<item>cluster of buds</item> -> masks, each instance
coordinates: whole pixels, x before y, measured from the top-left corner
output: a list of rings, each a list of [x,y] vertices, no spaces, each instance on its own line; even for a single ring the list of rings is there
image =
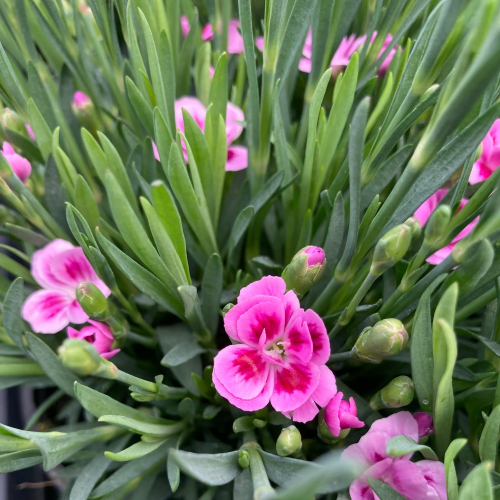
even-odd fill
[[[309,290],[321,277],[326,266],[326,259],[325,254],[322,248],[314,246],[307,246],[299,251],[293,258],[283,272],[282,277],[286,283],[288,290],[293,290],[299,298],[303,297]]]
[[[396,319],[385,319],[376,323],[374,326],[365,328],[361,333],[356,342],[352,350],[352,357],[361,361],[375,364],[379,363],[384,359],[395,355],[402,351],[408,342],[409,336],[402,322]]]

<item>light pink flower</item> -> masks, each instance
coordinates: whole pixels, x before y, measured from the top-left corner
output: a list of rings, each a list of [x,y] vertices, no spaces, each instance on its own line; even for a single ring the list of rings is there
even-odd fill
[[[79,331],[71,327],[67,327],[67,334],[69,338],[74,338],[87,341],[92,344],[103,358],[108,359],[119,353],[120,349],[112,349],[114,338],[110,328],[106,324],[95,321],[89,320],[89,323],[93,326],[86,326]]]
[[[334,376],[325,364],[330,357],[330,345],[326,329],[322,320],[314,311],[301,309],[298,298],[293,291],[286,292],[286,285],[283,278],[268,276],[241,289],[237,304],[224,317],[225,330],[231,339],[237,343],[221,350],[214,360],[213,380],[217,391],[233,405],[246,411],[253,411],[264,408],[270,401],[275,410],[288,414],[293,413],[294,420],[304,422],[312,419],[319,412],[316,403],[324,407],[336,392]]]
[[[417,420],[408,412],[399,412],[386,418],[375,421],[368,432],[362,437],[358,443],[350,446],[344,450],[342,457],[355,460],[366,468],[364,473],[351,484],[349,492],[352,500],[379,500],[366,480],[371,477],[383,481],[410,500],[446,500],[446,486],[444,466],[441,462],[424,460],[416,463],[410,461],[412,453],[399,457],[389,457],[386,453],[386,447],[389,440],[398,435],[404,435],[418,442],[419,432]]]
[[[436,252],[426,259],[428,263],[435,265],[439,264],[449,256],[458,242],[469,234],[473,230],[479,219],[477,218],[469,224],[447,245]],[[414,214],[421,225],[423,227],[432,213],[437,207],[448,191],[447,189],[439,189],[418,208]],[[462,209],[469,200],[464,198],[461,201],[458,211]]]
[[[73,96],[73,104],[77,109],[81,109],[83,108],[91,102],[90,98],[84,93],[81,91],[76,91]]]
[[[3,142],[3,146],[1,151],[0,151],[12,168],[13,171],[22,182],[25,183],[29,177],[31,173],[32,168],[30,163],[27,159],[16,153],[12,146],[7,142]]]
[[[228,148],[227,154],[226,171],[236,171],[244,169],[248,166],[248,151],[246,147],[230,145],[241,135],[243,128],[243,124],[245,117],[243,111],[232,103],[227,102],[226,127],[226,132]],[[207,110],[201,101],[194,97],[186,96],[175,101],[175,121],[176,129],[179,129],[183,134],[185,131],[182,109],[185,109],[192,117],[203,132],[204,130]],[[157,148],[153,141],[153,150],[155,158],[160,162],[160,159]],[[182,144],[185,160],[188,161],[186,147],[183,140]]]
[[[333,57],[330,65],[333,69],[333,74],[339,74],[343,67],[346,67],[349,63],[351,57],[361,44],[365,41],[366,37],[357,37],[353,34],[348,37],[344,37],[341,42]]]
[[[423,438],[428,436],[434,433],[433,420],[431,416],[427,413],[423,412],[417,412],[412,415],[418,423],[419,438]]]
[[[229,21],[228,32],[228,43],[227,52],[230,54],[238,54],[244,52],[244,44],[242,36],[239,30],[240,28],[240,21],[236,19],[232,19]],[[214,36],[212,25],[208,23],[201,29],[201,37],[203,41],[212,41]],[[185,16],[181,16],[181,31],[183,36],[186,37],[190,31],[190,26],[188,18]]]
[[[78,324],[85,323],[89,318],[79,305],[76,299],[76,286],[83,282],[91,282],[97,286],[107,298],[111,293],[107,286],[100,280],[88,261],[80,247],[75,247],[68,241],[56,239],[32,255],[31,274],[42,289],[31,294],[24,303],[22,311],[23,318],[29,323],[34,332],[41,333],[55,333],[63,329],[70,323]]]
[[[333,436],[339,437],[341,430],[355,428],[362,428],[365,424],[357,418],[357,409],[356,404],[353,398],[349,398],[349,401],[343,401],[343,392],[337,392],[337,393],[325,408],[324,420]]]
[[[262,53],[264,50],[264,37],[262,36],[260,36],[255,39],[255,44],[258,50],[260,50]]]
[[[482,150],[479,159],[474,164],[469,179],[469,184],[476,184],[489,178],[492,174],[500,165],[500,119],[497,119],[482,142]]]
[[[27,123],[26,122],[25,127],[27,132],[30,138],[34,141],[36,140],[36,138],[33,130],[31,126]]]

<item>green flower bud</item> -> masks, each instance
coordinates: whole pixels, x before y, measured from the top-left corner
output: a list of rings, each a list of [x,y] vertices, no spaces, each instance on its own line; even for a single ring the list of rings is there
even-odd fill
[[[293,425],[283,429],[282,430],[276,444],[276,450],[279,456],[285,457],[296,453],[301,450],[302,446],[301,435],[298,429]]]
[[[409,227],[412,240],[415,240],[419,238],[421,233],[421,225],[419,221],[415,217],[411,217],[405,221],[404,224],[408,227]]]
[[[109,316],[109,307],[107,299],[97,286],[89,282],[79,283],[76,289],[76,297],[79,304],[87,315],[92,319],[100,321],[108,320]]]
[[[13,131],[24,136],[27,136],[26,124],[18,114],[14,111],[9,108],[4,108],[1,113],[0,122],[3,130],[8,129]]]
[[[90,343],[86,341],[78,339],[66,339],[63,344],[59,347],[58,351],[59,357],[63,365],[77,375],[84,376],[91,375],[99,371],[102,363],[102,359],[95,347]]]
[[[332,434],[326,423],[324,419],[324,409],[322,409],[319,414],[318,419],[317,436],[324,442],[328,444],[335,444],[344,439],[349,433],[351,429],[342,429],[339,436],[337,437]]]
[[[245,450],[241,450],[239,454],[238,462],[239,466],[243,469],[247,468],[250,464],[250,460],[248,452]]]
[[[378,322],[372,327],[368,327],[363,330],[357,340],[352,350],[353,357],[362,361],[375,364],[381,362],[384,358],[396,355],[404,348],[409,338],[404,326],[398,319],[385,319]]]
[[[320,278],[326,266],[326,260],[324,251],[320,247],[312,246],[307,246],[301,250],[294,256],[292,260],[282,273],[282,277],[285,281],[287,286],[287,290],[293,290],[299,298],[306,294],[309,290]]]
[[[375,411],[376,411],[382,408],[398,408],[409,405],[413,400],[415,392],[413,380],[406,376],[399,376],[394,379],[387,385],[373,396],[370,402],[370,407]]]
[[[222,311],[222,316],[224,317],[226,313],[233,308],[235,304],[229,303],[224,306],[224,307]]]
[[[430,216],[425,227],[424,240],[424,244],[430,248],[434,249],[441,248],[444,242],[444,238],[446,235],[446,230],[451,218],[451,210],[449,206],[445,205],[440,205]]]
[[[379,276],[384,272],[394,266],[396,262],[402,259],[406,253],[411,243],[412,235],[412,230],[405,224],[401,224],[388,231],[377,243],[375,247],[370,273],[375,276]]]

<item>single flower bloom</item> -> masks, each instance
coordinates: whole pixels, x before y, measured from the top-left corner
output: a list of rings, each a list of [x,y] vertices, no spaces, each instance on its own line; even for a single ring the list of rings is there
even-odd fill
[[[473,185],[489,178],[492,174],[500,165],[500,119],[497,119],[482,142],[482,149],[481,154],[477,161],[474,164],[469,179],[469,183]]]
[[[114,338],[111,329],[106,324],[91,320],[89,320],[90,326],[84,327],[79,331],[71,327],[67,327],[67,334],[69,338],[74,338],[87,341],[92,344],[103,358],[108,359],[119,353],[120,349],[112,349]]]
[[[343,392],[337,392],[333,399],[329,402],[325,409],[324,418],[325,422],[333,436],[339,437],[341,430],[347,429],[364,427],[364,422],[360,421],[357,416],[357,407],[353,397],[349,398],[349,401],[343,401]]]
[[[30,175],[32,170],[30,162],[25,158],[18,154],[8,142],[3,142],[1,153],[10,165],[14,173],[25,184]]]
[[[428,436],[434,433],[433,420],[429,414],[425,412],[417,412],[412,415],[418,423],[419,438],[423,438]]]
[[[82,109],[86,106],[91,103],[90,99],[86,94],[81,91],[76,91],[73,96],[73,104],[76,109]]]
[[[31,294],[24,303],[22,310],[22,316],[31,326],[33,331],[39,333],[56,333],[66,327],[70,323],[79,324],[87,322],[89,318],[82,309],[76,298],[76,286],[83,282],[90,282],[97,286],[107,298],[110,294],[110,290],[98,277],[80,247],[74,247],[70,242],[60,239],[56,239],[32,255],[31,274],[42,289]]]
[[[233,405],[246,411],[253,411],[264,408],[270,401],[274,409],[288,415],[292,413],[295,421],[309,421],[319,412],[316,403],[324,407],[336,392],[334,376],[325,365],[330,355],[330,343],[324,323],[314,311],[301,309],[298,298],[293,291],[286,292],[286,285],[283,278],[268,276],[242,289],[238,298],[238,303],[227,312],[224,318],[225,331],[233,341],[238,342],[221,350],[214,360],[213,380],[217,391]]]
[[[375,421],[367,433],[362,437],[358,443],[350,446],[345,449],[341,456],[356,461],[365,468],[364,473],[351,484],[349,491],[351,500],[379,500],[366,480],[370,477],[381,480],[410,500],[446,500],[446,484],[444,466],[441,462],[424,460],[416,463],[410,461],[412,453],[399,457],[389,457],[386,453],[386,447],[389,440],[398,435],[404,435],[418,442],[419,436],[419,426],[417,420],[408,412],[399,412],[388,417]]]
[[[449,256],[458,242],[472,232],[472,231],[478,222],[479,218],[477,218],[469,224],[446,246],[436,251],[436,252],[426,259],[427,262],[433,265],[439,264]],[[448,192],[448,189],[439,189],[418,208],[414,214],[414,216],[420,223],[422,227],[423,227],[431,215]],[[458,211],[462,209],[468,201],[468,199],[462,198]]]
[[[332,67],[334,76],[339,74],[342,70],[342,69],[348,65],[351,57],[361,44],[365,41],[366,37],[357,37],[353,33],[352,35],[344,37],[341,42],[332,59],[330,66]]]

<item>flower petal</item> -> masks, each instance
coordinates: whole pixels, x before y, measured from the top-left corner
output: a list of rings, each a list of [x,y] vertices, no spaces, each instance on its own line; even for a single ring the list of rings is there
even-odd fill
[[[291,412],[287,412],[291,419],[295,422],[305,423],[310,421],[314,419],[319,412],[319,408],[317,406],[310,397],[305,403]]]
[[[304,310],[298,310],[288,323],[284,333],[284,341],[286,355],[297,361],[304,363],[308,363],[312,357],[313,345],[307,324],[304,320]]]
[[[228,39],[227,50],[229,54],[238,54],[244,52],[244,44],[242,36],[239,30],[240,26],[240,21],[235,19],[231,19],[229,23],[228,30]]]
[[[406,411],[401,411],[389,416],[389,417],[377,420],[372,424],[369,432],[383,432],[392,437],[399,435],[405,435],[418,442],[419,437],[418,428],[418,423],[410,412]]]
[[[227,105],[226,120],[226,128],[227,144],[229,145],[240,136],[243,130],[243,125],[245,118],[244,112],[237,106],[228,101]]]
[[[442,462],[430,460],[423,460],[415,463],[415,465],[420,468],[427,483],[427,491],[425,499],[434,500],[447,500],[446,482],[444,465]]]
[[[90,318],[83,310],[76,299],[71,302],[68,308],[67,313],[70,323],[77,324],[81,324],[86,322]]]
[[[290,290],[292,291],[287,292],[282,299],[282,302],[285,308],[285,323],[287,324],[290,319],[297,310],[300,309],[300,303],[298,298],[294,291]]]
[[[430,497],[426,496],[428,491],[427,482],[420,468],[414,463],[409,460],[396,460],[380,479],[386,483],[409,500],[438,500],[438,497]]]
[[[115,349],[108,352],[102,353],[101,352],[101,357],[106,358],[104,359],[109,359],[114,356],[121,351],[119,350],[121,349]]]
[[[221,350],[214,360],[214,373],[229,394],[239,399],[250,400],[258,396],[263,390],[269,375],[269,366],[264,360],[257,350],[244,345],[231,345]],[[224,396],[231,402],[230,397]]]
[[[239,171],[247,168],[248,164],[248,151],[246,147],[240,146],[229,146],[227,152],[227,161],[225,167],[225,171]]]
[[[33,331],[37,333],[57,333],[68,325],[69,321],[68,314],[68,309],[72,301],[71,297],[59,291],[47,290],[42,290],[32,293],[23,304],[22,313],[23,319],[29,323]]]
[[[67,284],[56,277],[53,273],[51,268],[51,264],[56,255],[75,248],[70,242],[60,239],[56,239],[41,249],[36,251],[32,256],[31,273],[38,284],[44,288],[51,289],[67,290],[68,288]]]
[[[282,298],[286,291],[286,283],[281,277],[269,276],[265,276],[260,281],[256,281],[241,289],[238,299],[238,303],[248,300],[257,295],[264,295]]]
[[[320,376],[318,366],[313,363],[307,365],[297,364],[291,364],[287,367],[276,367],[274,391],[271,399],[271,403],[275,410],[282,412],[295,410],[306,402],[311,396],[318,386]]]
[[[321,407],[325,407],[331,400],[337,392],[336,380],[334,375],[332,371],[325,365],[320,365],[319,368],[320,372],[320,376],[318,385],[312,396],[313,400]]]
[[[274,386],[274,371],[270,370],[264,387],[260,393],[255,398],[248,400],[238,398],[228,392],[217,376],[215,369],[212,376],[212,378],[216,389],[220,395],[228,400],[233,405],[245,411],[255,411],[264,408],[269,402]]]
[[[86,257],[82,248],[76,247],[57,254],[53,258],[50,266],[53,276],[61,282],[66,284],[75,294],[75,289],[77,285],[83,282],[92,282],[98,279],[96,274]]]
[[[329,359],[331,352],[330,343],[327,331],[323,321],[319,315],[314,311],[308,308],[304,314],[312,340],[313,346],[313,353],[311,359],[311,361],[319,365],[325,364]]]
[[[259,346],[260,337],[265,331],[265,346],[268,347],[268,344],[282,339],[284,334],[285,319],[284,308],[280,301],[275,301],[275,303],[267,302],[261,302],[253,306],[245,313],[241,315],[237,322],[237,330],[239,338],[245,344],[255,347]]]

